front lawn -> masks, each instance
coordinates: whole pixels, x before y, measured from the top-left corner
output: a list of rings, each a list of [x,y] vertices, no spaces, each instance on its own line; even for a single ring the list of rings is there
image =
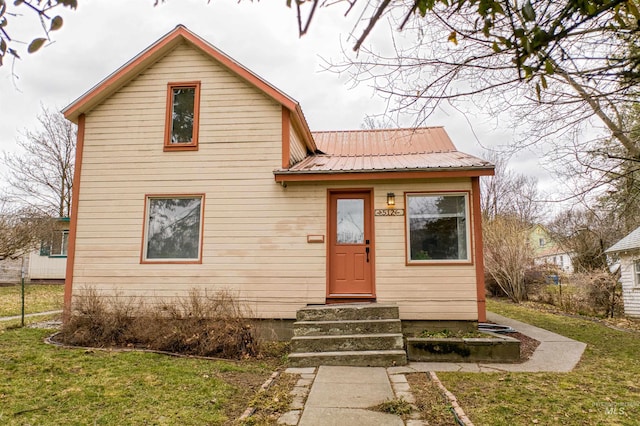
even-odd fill
[[[59,285],[25,284],[25,313],[28,314],[62,309],[63,303],[64,285]],[[15,286],[0,287],[0,317],[21,315],[21,285],[13,285]]]
[[[137,352],[123,352],[59,348],[44,344],[43,339],[53,331],[36,329],[0,329],[0,425],[66,424],[119,425],[125,424],[186,425],[213,425],[232,424],[244,411],[260,386],[269,376],[275,367],[263,362],[248,360],[240,362],[200,360]]]
[[[543,312],[501,301],[488,301],[487,310],[555,332],[588,344],[587,348],[578,366],[571,373],[437,373],[443,384],[454,394],[469,417],[477,425],[609,425],[636,425],[640,416],[640,333],[618,331],[592,321]]]

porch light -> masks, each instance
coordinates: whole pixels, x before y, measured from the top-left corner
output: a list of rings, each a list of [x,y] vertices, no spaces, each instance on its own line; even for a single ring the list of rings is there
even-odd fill
[[[395,194],[390,192],[391,193],[387,193],[387,206],[390,207],[394,207],[395,205]]]

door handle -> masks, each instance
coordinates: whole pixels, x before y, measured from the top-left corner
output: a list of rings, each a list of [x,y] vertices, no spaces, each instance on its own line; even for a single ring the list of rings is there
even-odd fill
[[[366,262],[369,263],[369,256],[370,248],[368,247],[367,246],[365,250],[366,254]]]

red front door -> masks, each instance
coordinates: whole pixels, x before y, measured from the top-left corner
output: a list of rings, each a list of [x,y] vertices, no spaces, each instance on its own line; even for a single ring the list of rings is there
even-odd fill
[[[328,298],[342,299],[371,299],[375,297],[373,280],[374,272],[374,262],[371,202],[372,195],[370,190],[363,191],[330,192],[329,215],[329,268]]]

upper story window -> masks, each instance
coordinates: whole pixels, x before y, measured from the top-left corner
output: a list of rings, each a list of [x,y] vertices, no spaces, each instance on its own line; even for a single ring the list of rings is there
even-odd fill
[[[468,195],[463,193],[456,193],[452,194],[407,194],[407,239],[408,263],[470,262],[470,230],[468,216]]]
[[[635,260],[633,265],[634,269],[634,281],[635,287],[640,287],[640,260]]]
[[[544,247],[546,244],[546,242],[544,238],[539,238],[539,247]]]
[[[164,151],[178,150],[198,150],[200,89],[200,82],[186,82],[182,83],[168,83]]]

